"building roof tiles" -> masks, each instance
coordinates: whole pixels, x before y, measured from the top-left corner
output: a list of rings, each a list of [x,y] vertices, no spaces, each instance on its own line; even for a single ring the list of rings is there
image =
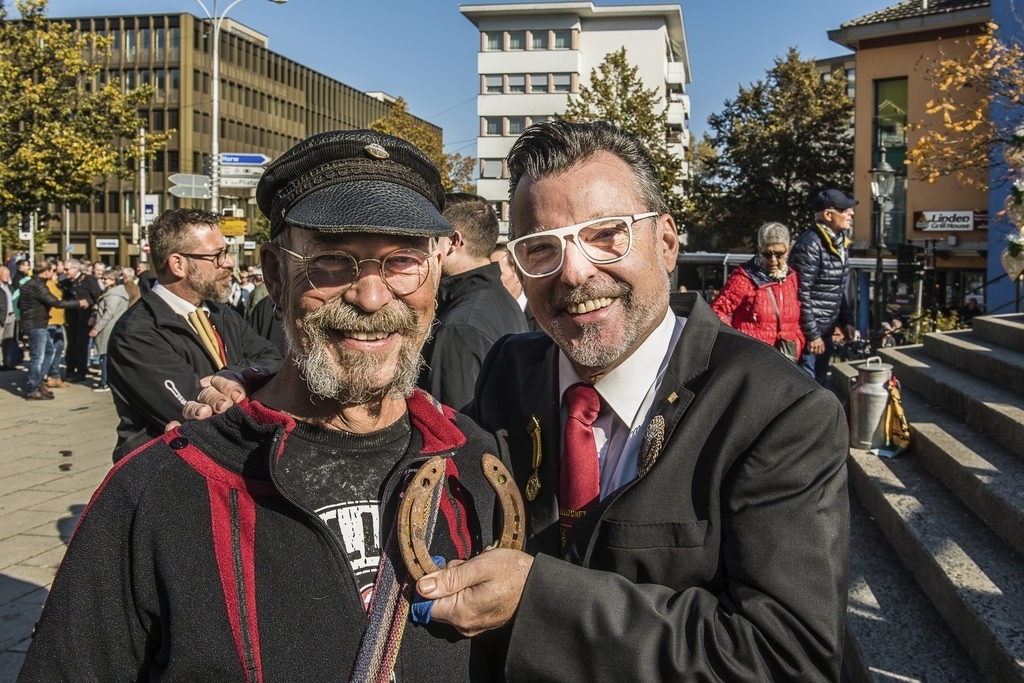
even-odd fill
[[[905,0],[905,1],[866,15],[842,24],[842,28],[847,28],[877,24],[904,19],[938,15],[956,11],[986,7],[990,5],[991,0]]]

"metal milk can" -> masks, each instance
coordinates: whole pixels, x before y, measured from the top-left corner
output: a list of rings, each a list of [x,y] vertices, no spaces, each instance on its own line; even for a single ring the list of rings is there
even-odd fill
[[[851,379],[849,395],[850,401],[850,446],[859,449],[869,449],[886,446],[886,438],[884,421],[886,409],[890,398],[886,385],[892,376],[893,365],[881,363],[881,357],[871,357],[857,368],[859,377]]]

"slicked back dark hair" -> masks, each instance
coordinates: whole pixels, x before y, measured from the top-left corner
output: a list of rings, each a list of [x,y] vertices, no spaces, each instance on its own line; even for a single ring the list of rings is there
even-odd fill
[[[532,125],[517,139],[508,155],[508,169],[510,177],[509,199],[511,203],[520,180],[525,176],[535,181],[569,171],[590,159],[599,152],[609,152],[624,161],[633,171],[635,188],[648,211],[656,211],[660,214],[669,212],[661,187],[658,173],[649,155],[636,137],[607,122],[576,123],[563,120],[552,120]],[[517,236],[515,227],[510,213],[510,234]]]
[[[445,196],[443,215],[454,228],[461,233],[466,245],[466,253],[475,259],[488,258],[496,246],[500,231],[497,216],[492,206],[482,196],[466,193],[450,193]]]
[[[219,226],[219,217],[215,213],[193,208],[181,208],[164,211],[149,228],[149,241],[153,267],[158,275],[164,275],[167,271],[169,256],[176,253],[186,253],[192,250],[194,228],[198,226]]]

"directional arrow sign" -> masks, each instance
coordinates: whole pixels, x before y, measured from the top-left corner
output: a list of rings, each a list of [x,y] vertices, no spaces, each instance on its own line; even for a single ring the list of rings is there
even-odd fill
[[[174,184],[180,186],[185,187],[210,188],[210,178],[204,175],[184,174],[174,174],[169,177],[169,181]],[[184,195],[175,195],[178,196],[186,196]]]
[[[211,192],[209,187],[201,187],[174,185],[169,189],[169,193],[175,196],[180,197],[207,199],[211,198]]]
[[[270,162],[271,158],[265,154],[257,153],[221,153],[219,162],[223,165],[240,165],[259,166],[264,165]]]
[[[221,177],[258,177],[262,175],[266,169],[262,166],[221,166]]]
[[[258,186],[259,181],[259,177],[225,177],[220,179],[220,186],[223,188],[254,188]]]

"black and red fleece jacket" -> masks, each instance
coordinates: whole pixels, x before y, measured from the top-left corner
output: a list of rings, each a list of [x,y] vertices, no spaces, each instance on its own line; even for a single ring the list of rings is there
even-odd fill
[[[296,505],[275,483],[275,466],[295,421],[249,400],[218,417],[186,424],[143,447],[114,466],[82,515],[53,584],[18,681],[133,681],[250,683],[347,681],[364,631],[365,612],[342,543],[317,515]],[[452,459],[430,553],[452,559],[478,553],[494,539],[495,496],[481,473],[480,458],[486,451],[508,460],[493,436],[419,391],[407,401],[413,429],[409,448],[382,488],[382,537],[386,537],[408,475],[433,454]],[[443,624],[416,625],[408,622],[395,668],[396,681],[491,680],[490,668],[502,669],[488,655],[486,642],[466,640]]]

